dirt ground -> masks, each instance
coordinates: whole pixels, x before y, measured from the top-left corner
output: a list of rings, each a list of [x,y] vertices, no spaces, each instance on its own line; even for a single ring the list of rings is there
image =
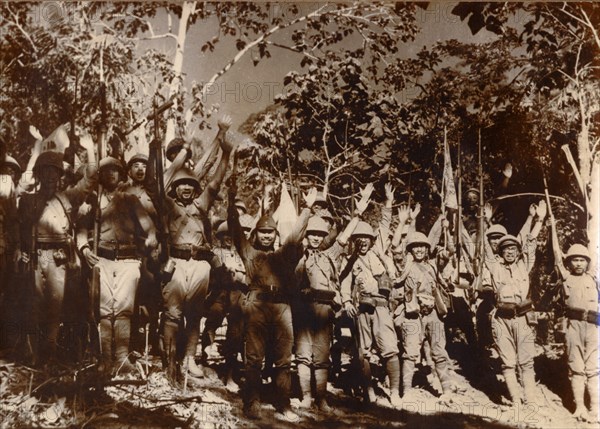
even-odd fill
[[[328,387],[328,400],[334,409],[333,415],[324,415],[312,410],[301,410],[297,421],[276,420],[274,407],[268,403],[274,389],[264,380],[262,418],[255,422],[244,417],[239,393],[228,391],[220,378],[221,360],[210,361],[205,379],[187,378],[184,391],[173,389],[162,374],[160,358],[153,357],[146,360],[141,356],[137,361],[139,374],[117,381],[111,386],[98,387],[92,368],[65,368],[53,377],[34,369],[0,360],[0,427],[52,427],[105,428],[188,427],[192,428],[337,427],[371,428],[380,427],[421,428],[539,428],[548,429],[595,428],[599,426],[580,422],[571,417],[572,403],[562,344],[555,344],[539,348],[535,363],[538,383],[538,396],[534,402],[517,407],[502,405],[505,393],[500,378],[496,376],[493,366],[483,370],[475,368],[469,373],[453,360],[456,383],[465,390],[445,402],[439,399],[439,382],[424,368],[417,372],[415,379],[416,388],[404,398],[401,409],[393,409],[389,403],[385,378],[376,388],[377,403],[365,406],[352,392],[352,383],[356,381],[356,376],[348,365],[349,357],[344,355],[344,373]],[[466,352],[450,346],[451,357],[458,357],[462,362],[470,358]],[[292,407],[299,405],[297,380],[294,376]],[[128,385],[130,379],[141,380],[142,385]],[[375,364],[374,376],[379,372]]]

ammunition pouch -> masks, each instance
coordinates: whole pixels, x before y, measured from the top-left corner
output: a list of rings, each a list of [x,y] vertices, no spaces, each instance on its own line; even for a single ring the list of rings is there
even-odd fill
[[[312,302],[329,305],[331,306],[333,310],[337,312],[341,307],[339,303],[335,301],[336,292],[327,290],[317,289],[310,288],[305,295],[308,300]]]
[[[597,311],[580,309],[580,308],[567,307],[565,313],[566,317],[573,320],[586,321],[586,322],[600,326],[600,313]]]
[[[517,317],[524,316],[528,313],[534,310],[533,303],[529,300],[528,300],[520,304],[499,304],[497,307],[496,316],[502,318],[509,319]]]
[[[390,297],[390,293],[393,287],[393,283],[391,279],[388,274],[384,272],[383,274],[377,277],[378,287],[378,293],[385,297],[386,299]]]

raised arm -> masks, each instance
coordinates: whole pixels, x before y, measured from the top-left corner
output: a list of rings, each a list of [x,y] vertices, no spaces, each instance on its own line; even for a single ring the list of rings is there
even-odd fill
[[[406,224],[409,219],[410,213],[410,209],[408,205],[402,204],[398,211],[398,218],[399,222],[392,239],[391,246],[394,251],[401,251],[398,248],[400,244],[403,232],[404,232]]]
[[[284,243],[282,243],[282,247],[286,245],[291,244],[300,243],[304,237],[309,218],[311,214],[311,208],[316,199],[317,191],[314,187],[309,190],[307,194],[303,195],[304,201],[305,199],[306,206],[301,212],[292,230],[286,239]]]
[[[206,188],[199,198],[199,205],[206,213],[212,205],[217,195],[227,170],[231,153],[235,148],[235,144],[229,138],[219,138],[220,146],[223,153],[214,175],[209,182]],[[219,127],[221,128],[223,123],[219,121]],[[230,125],[226,125],[225,131]],[[228,123],[230,124],[230,118]]]

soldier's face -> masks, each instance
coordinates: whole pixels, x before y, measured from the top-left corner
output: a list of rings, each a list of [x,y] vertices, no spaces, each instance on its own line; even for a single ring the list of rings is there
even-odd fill
[[[55,192],[59,188],[60,180],[62,176],[62,172],[57,168],[53,166],[42,166],[39,171],[39,177],[38,177],[41,187],[46,190]]]
[[[578,256],[570,258],[570,268],[572,273],[576,275],[580,275],[584,274],[587,270],[588,266],[588,262],[586,258]]]
[[[249,239],[251,234],[251,231],[253,231],[249,228],[243,228],[243,232],[244,232],[246,238]]]
[[[414,260],[417,262],[423,261],[426,258],[427,254],[427,246],[423,245],[415,245],[410,250]]]
[[[257,230],[256,236],[259,243],[262,247],[271,247],[273,244],[275,240],[276,235],[276,231],[273,229],[259,229],[261,230]]]
[[[221,234],[220,239],[221,239],[221,243],[223,247],[228,248],[232,246],[232,239],[230,235],[228,234]]]
[[[119,182],[119,170],[113,167],[109,167],[102,170],[100,174],[100,178],[102,185],[110,189],[115,188]]]
[[[501,250],[502,254],[502,257],[506,263],[513,263],[517,259],[519,251],[518,250],[518,246],[514,245],[510,245],[505,247]]]
[[[325,237],[321,234],[310,232],[307,235],[307,239],[309,248],[314,249],[318,249],[322,243]]]
[[[146,173],[146,164],[142,162],[136,162],[131,165],[129,175],[130,173],[130,176],[134,182],[140,182],[144,181]]]
[[[490,235],[492,236],[488,236],[488,241],[492,250],[495,254],[498,253],[498,245],[499,241],[502,237],[502,235]]]
[[[372,244],[372,242],[371,238],[367,237],[358,237],[355,242],[357,248],[360,255],[366,255],[370,248]]]
[[[189,201],[193,199],[195,195],[195,187],[192,185],[188,183],[182,183],[177,186],[176,191],[177,197],[182,201]]]

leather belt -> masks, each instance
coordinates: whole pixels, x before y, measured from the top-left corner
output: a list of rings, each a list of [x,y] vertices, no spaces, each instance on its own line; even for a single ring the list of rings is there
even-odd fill
[[[136,259],[138,258],[136,246],[131,246],[123,246],[112,248],[102,247],[98,247],[97,255],[100,257],[111,260]]]
[[[251,292],[252,291],[256,291],[270,293],[276,293],[280,292],[281,288],[279,286],[275,285],[254,285],[250,287]]]
[[[173,246],[169,246],[169,252],[171,257],[179,259],[188,260],[192,259],[197,260],[211,261],[214,255],[210,250],[203,248],[185,248]]]
[[[275,303],[288,303],[289,299],[287,295],[283,293],[279,292],[273,292],[275,293],[267,292],[263,292],[261,293],[257,293],[255,297],[257,300]]]
[[[68,243],[63,241],[59,242],[37,242],[36,247],[38,249],[44,250],[57,249],[63,248],[63,249],[68,247]]]
[[[581,309],[572,307],[566,307],[566,317],[573,320],[586,321],[586,322],[600,326],[600,314],[598,311]]]
[[[499,304],[497,308],[496,315],[501,318],[509,319],[517,317],[523,316],[534,309],[532,302],[528,300],[520,304]]]

